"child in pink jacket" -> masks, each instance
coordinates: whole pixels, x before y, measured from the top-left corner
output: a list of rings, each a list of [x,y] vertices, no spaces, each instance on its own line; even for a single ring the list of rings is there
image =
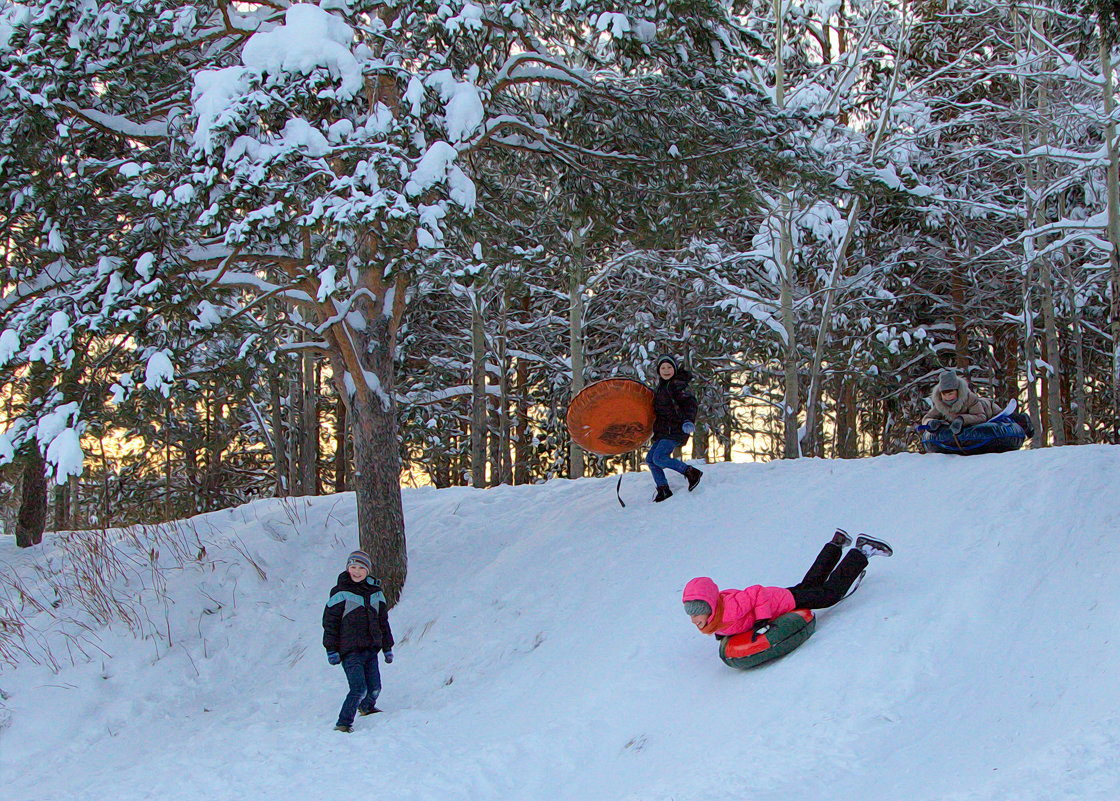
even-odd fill
[[[853,541],[843,530],[838,528],[831,541],[825,544],[815,561],[800,583],[790,588],[770,587],[754,585],[742,590],[728,589],[721,591],[711,578],[695,577],[685,585],[682,602],[693,623],[703,634],[713,634],[720,638],[750,631],[758,633],[767,627],[772,619],[796,609],[817,609],[830,607],[842,599],[867,566],[869,557],[877,555],[890,557],[893,552],[887,542],[862,535],[858,537],[853,547],[841,561],[842,550]]]

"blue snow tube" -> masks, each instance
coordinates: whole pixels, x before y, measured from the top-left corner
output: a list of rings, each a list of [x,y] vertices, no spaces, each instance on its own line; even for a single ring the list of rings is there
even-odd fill
[[[963,428],[960,433],[954,434],[948,426],[943,426],[936,431],[923,430],[921,442],[926,452],[930,452],[963,455],[1006,452],[1020,449],[1027,437],[1024,429],[1012,419],[1003,418]]]

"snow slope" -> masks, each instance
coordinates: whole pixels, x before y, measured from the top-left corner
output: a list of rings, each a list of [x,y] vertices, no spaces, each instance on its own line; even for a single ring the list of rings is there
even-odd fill
[[[626,477],[627,509],[616,504],[613,479],[550,482],[542,486],[406,491],[410,580],[392,616],[397,660],[383,669],[382,715],[359,719],[352,736],[330,730],[346,688],[341,670],[327,665],[320,642],[321,605],[356,538],[352,495],[259,503],[187,521],[207,554],[164,547],[157,556],[168,584],[161,590],[140,571],[129,588],[164,638],[135,639],[121,623],[100,632],[94,658],[69,665],[62,622],[45,638],[64,664],[57,674],[31,663],[0,672],[0,795],[5,801],[157,798],[163,801],[377,797],[432,800],[798,801],[819,798],[866,801],[1115,799],[1120,797],[1120,637],[1120,511],[1117,504],[1120,447],[1093,446],[964,458],[910,454],[861,460],[709,465],[701,487],[655,507],[648,475]],[[750,673],[731,670],[718,661],[716,643],[692,629],[679,602],[684,582],[708,574],[721,586],[795,583],[835,526],[885,537],[896,547],[893,559],[875,560],[858,594],[820,616],[816,634],[794,654]],[[22,553],[5,537],[0,549],[4,574],[47,592],[37,566],[66,579],[61,539]]]

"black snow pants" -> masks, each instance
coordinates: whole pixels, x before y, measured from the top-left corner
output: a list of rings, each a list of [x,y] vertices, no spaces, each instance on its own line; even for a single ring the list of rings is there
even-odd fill
[[[868,564],[867,556],[852,547],[841,561],[842,548],[830,542],[825,544],[818,556],[800,583],[790,588],[797,608],[810,609],[828,608],[841,600]]]

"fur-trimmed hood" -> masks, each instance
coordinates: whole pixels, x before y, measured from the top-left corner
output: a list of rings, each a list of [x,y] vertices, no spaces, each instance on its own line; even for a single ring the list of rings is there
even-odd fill
[[[951,404],[943,401],[938,384],[932,389],[929,399],[932,407],[923,418],[922,423],[927,424],[933,420],[938,420],[949,423],[960,418],[965,427],[985,422],[999,413],[1002,408],[994,401],[979,397],[970,387],[964,377],[958,376],[959,387],[957,399]]]

